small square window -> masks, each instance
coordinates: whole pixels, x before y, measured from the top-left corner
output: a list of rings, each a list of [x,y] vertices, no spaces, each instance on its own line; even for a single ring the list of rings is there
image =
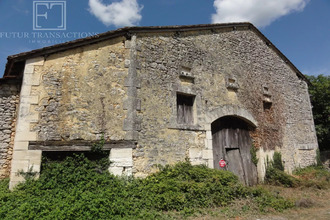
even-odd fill
[[[193,108],[195,96],[191,95],[177,94],[177,123],[180,124],[192,124],[194,123],[194,119],[193,114],[194,116],[193,109]]]

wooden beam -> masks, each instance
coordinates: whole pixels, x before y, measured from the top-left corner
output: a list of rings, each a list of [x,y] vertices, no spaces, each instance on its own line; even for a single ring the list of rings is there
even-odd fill
[[[28,149],[31,150],[53,151],[91,151],[92,148],[94,144],[98,144],[100,142],[98,141],[31,141],[30,140]],[[106,141],[103,146],[103,150],[110,150],[113,148],[136,148],[137,141],[128,141],[122,140],[120,141]]]

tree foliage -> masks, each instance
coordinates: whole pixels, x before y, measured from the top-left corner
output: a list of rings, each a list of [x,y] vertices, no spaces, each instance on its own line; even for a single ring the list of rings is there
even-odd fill
[[[330,76],[319,75],[317,76],[307,76],[313,86],[309,86],[309,92],[311,97],[311,101],[313,108],[313,113],[315,126],[319,144],[319,147],[321,151],[330,149]]]

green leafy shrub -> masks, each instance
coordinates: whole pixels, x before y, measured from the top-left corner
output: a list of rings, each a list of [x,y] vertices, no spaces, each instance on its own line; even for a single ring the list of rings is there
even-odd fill
[[[210,169],[203,165],[193,166],[189,163],[185,162],[181,162],[173,166],[166,166],[159,172],[149,176],[144,181],[144,189],[149,193],[151,193],[153,198],[152,202],[154,207],[159,210],[172,210],[170,209],[182,210],[183,208],[217,206],[227,205],[231,200],[244,195],[245,191],[244,187],[239,182],[236,176],[229,172]]]
[[[281,185],[287,187],[293,187],[297,186],[298,182],[298,180],[294,178],[294,177],[290,175],[285,173],[285,172],[274,167],[270,165],[266,168],[265,181],[266,183],[274,185]]]
[[[250,150],[251,158],[251,159],[253,163],[257,166],[258,162],[259,161],[257,157],[257,152],[258,150],[253,144]]]
[[[262,212],[268,211],[266,210],[270,209],[274,209],[278,211],[282,211],[286,209],[294,207],[294,205],[295,205],[293,201],[287,200],[277,195],[276,196],[267,191],[264,188],[258,187],[251,189],[251,192],[257,203],[258,203],[259,209]]]
[[[193,166],[187,162],[179,163],[173,166],[166,166],[156,173],[151,175],[144,179],[126,178],[117,177],[105,172],[109,163],[108,156],[93,153],[91,154],[71,154],[64,157],[44,158],[43,162],[42,171],[38,180],[31,179],[20,185],[10,193],[8,189],[8,180],[0,180],[0,219],[167,219],[163,211],[178,211],[184,215],[190,215],[198,208],[225,206],[237,198],[252,198],[259,206],[262,211],[268,206],[272,206],[280,211],[286,207],[280,205],[284,200],[258,190],[252,190],[240,184],[237,177],[230,172],[210,169],[205,166]]]
[[[316,166],[321,167],[323,166],[321,159],[320,151],[318,148],[316,151]]]
[[[9,189],[8,187],[9,183],[9,179],[3,179],[5,180],[1,180],[0,183],[0,195],[7,193],[9,193]]]
[[[27,172],[22,171],[24,170],[19,170],[17,175],[22,176],[26,181],[31,180],[35,178],[38,172],[34,171],[33,170],[33,166],[29,167],[29,168]]]
[[[292,176],[284,172],[284,167],[282,162],[281,153],[277,152],[274,152],[273,159],[272,161],[268,161],[268,158],[267,161],[266,167],[265,182],[268,184],[277,185],[281,185],[287,187],[292,187],[297,186],[298,182],[299,181]]]
[[[274,152],[272,166],[276,169],[281,170],[279,171],[284,171],[284,168],[282,160],[281,153],[279,152]]]

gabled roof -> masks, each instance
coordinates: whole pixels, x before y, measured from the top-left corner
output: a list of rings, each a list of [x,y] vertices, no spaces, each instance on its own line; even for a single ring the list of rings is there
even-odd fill
[[[192,31],[205,30],[226,29],[231,29],[234,31],[243,28],[252,30],[254,32],[271,48],[291,67],[298,77],[303,79],[309,83],[306,77],[291,63],[289,59],[276,48],[255,26],[250,23],[245,22],[243,23],[235,23],[213,24],[190,25],[178,26],[159,26],[137,27],[126,27],[111,31],[106,32],[98,35],[93,36],[75,40],[43,48],[8,56],[5,71],[3,78],[15,78],[19,77],[18,71],[14,71],[17,66],[21,66],[25,61],[25,60],[40,56],[44,56],[55,53],[79,47],[86,45],[92,44],[109,39],[123,36],[129,38],[136,33],[145,33],[168,32],[181,32]]]

